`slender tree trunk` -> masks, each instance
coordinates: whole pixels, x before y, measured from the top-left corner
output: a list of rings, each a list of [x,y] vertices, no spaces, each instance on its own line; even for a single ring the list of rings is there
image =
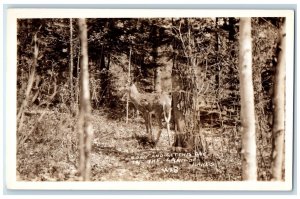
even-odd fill
[[[219,39],[219,31],[217,31],[218,29],[218,17],[216,17],[215,26],[215,38],[216,42],[215,47],[216,58],[217,64],[219,61],[219,50],[220,46]],[[219,94],[220,90],[219,92],[220,84],[220,66],[218,63],[215,67],[216,67],[215,85],[215,88],[217,92],[216,91],[217,96],[217,100],[219,98]]]
[[[76,104],[77,108],[76,111],[76,115],[80,114],[79,113],[79,82],[80,76],[79,78],[80,74],[79,76],[80,70],[80,54],[81,48],[79,47],[78,53],[77,64],[76,77],[77,75],[76,84],[75,90],[76,96]]]
[[[129,58],[128,73],[128,87],[129,89],[131,78],[130,79],[131,66],[131,55],[132,51],[130,47]],[[128,119],[129,107],[129,95],[127,95],[126,108],[126,123],[128,123]]]
[[[23,114],[28,104],[31,91],[35,80],[37,63],[39,50],[38,46],[37,33],[34,36],[33,41],[34,39],[34,47],[33,60],[33,64],[30,71],[29,70],[29,74],[27,86],[25,93],[25,97],[19,110],[17,115],[18,127],[19,132],[22,128],[23,124]]]
[[[71,101],[70,103],[71,109],[72,111],[74,103],[73,92],[73,21],[71,17],[70,20],[70,78],[69,76],[70,80],[70,101]]]
[[[160,39],[160,34],[158,26],[157,27],[156,23],[152,23],[154,24],[151,24],[151,31],[149,37],[152,43],[152,50],[150,53],[153,58],[152,63],[154,67],[153,70],[154,74],[153,83],[153,90],[156,92],[160,93],[161,91],[161,71],[159,64],[158,66],[159,59],[159,55],[158,57],[159,51],[158,53],[161,40]]]
[[[285,120],[285,78],[286,44],[286,32],[285,21],[284,21],[281,28],[280,36],[280,40],[278,44],[278,61],[276,69],[275,79],[274,86],[274,111],[273,130],[272,128],[273,136],[273,145],[272,166],[272,180],[276,180],[278,181],[282,180],[282,175],[284,155],[284,142]]]
[[[109,50],[103,45],[102,44],[100,56],[101,54],[100,61],[100,94],[99,94],[101,98],[100,99],[100,104],[102,105],[110,102],[110,88],[109,69],[110,59]]]
[[[161,69],[160,67],[156,67],[155,70],[155,81],[154,79],[155,83],[154,81],[155,85],[155,90],[158,94],[159,93],[162,91],[161,84]]]
[[[90,181],[90,160],[91,146],[91,142],[93,135],[93,128],[91,122],[91,107],[90,100],[89,83],[88,60],[88,52],[87,35],[87,31],[86,20],[81,18],[79,21],[80,38],[81,46],[81,56],[80,89],[80,109],[79,122],[80,148],[80,173],[83,181]]]
[[[240,85],[241,107],[241,112],[242,134],[242,176],[243,180],[249,180],[256,181],[257,179],[256,149],[255,118],[254,103],[254,96],[252,76],[252,50],[251,27],[251,18],[240,18],[240,27],[239,50],[239,75]]]
[[[230,41],[234,41],[236,39],[234,37],[236,33],[235,30],[234,26],[235,24],[235,18],[231,17],[229,19],[229,39]]]

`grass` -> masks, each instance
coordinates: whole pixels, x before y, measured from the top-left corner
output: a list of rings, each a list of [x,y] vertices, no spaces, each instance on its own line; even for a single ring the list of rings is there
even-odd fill
[[[174,153],[169,145],[166,131],[164,128],[160,140],[155,148],[148,142],[142,118],[130,118],[127,125],[124,118],[118,117],[121,119],[112,119],[109,113],[104,110],[97,110],[92,113],[92,121],[94,129],[94,134],[92,146],[91,163],[91,175],[93,181],[167,181],[171,180],[198,181],[230,181],[241,180],[241,159],[238,152],[240,144],[239,138],[235,137],[230,131],[233,128],[215,129],[203,129],[210,153],[206,154]],[[37,123],[38,114],[25,117],[25,125],[23,131],[18,133],[18,138],[31,131],[31,135],[25,140],[17,146],[17,176],[18,180],[32,181],[78,181],[78,169],[77,171],[79,157],[78,148],[78,137],[76,124],[77,119],[66,113],[61,113],[57,111],[52,111],[45,114],[43,120]],[[157,135],[158,128],[156,127],[154,131]],[[173,130],[171,135],[175,136]],[[36,126],[34,131],[31,130]]]

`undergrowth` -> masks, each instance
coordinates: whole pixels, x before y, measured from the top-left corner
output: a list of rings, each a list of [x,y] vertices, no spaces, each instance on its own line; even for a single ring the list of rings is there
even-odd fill
[[[113,120],[105,110],[100,111],[93,111],[92,116],[92,122],[94,129],[94,134],[92,146],[91,163],[91,175],[93,181],[117,181],[121,180],[130,181],[147,181],[174,180],[197,181],[232,181],[241,180],[241,158],[239,154],[240,142],[240,137],[237,137],[231,132],[233,128],[213,129],[202,129],[207,141],[209,152],[208,154],[187,153],[180,153],[172,152],[172,148],[168,144],[167,134],[164,128],[160,140],[155,148],[148,142],[143,121],[141,117],[130,118],[127,125],[124,119],[117,119]],[[76,181],[79,179],[78,169],[79,159],[78,146],[77,119],[66,113],[61,113],[58,110],[54,111],[48,111],[40,122],[36,122],[39,115],[25,116],[24,123],[26,124],[23,131],[18,133],[17,139],[20,138],[23,132],[31,132],[23,142],[18,144],[17,151],[17,174],[18,180],[33,181]],[[157,132],[158,128],[156,127],[153,132]]]

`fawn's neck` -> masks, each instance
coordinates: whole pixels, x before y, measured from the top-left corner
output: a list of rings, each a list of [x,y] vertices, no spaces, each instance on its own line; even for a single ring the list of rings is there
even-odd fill
[[[131,88],[129,95],[130,100],[136,105],[139,104],[140,98],[140,94],[137,90],[136,88]]]

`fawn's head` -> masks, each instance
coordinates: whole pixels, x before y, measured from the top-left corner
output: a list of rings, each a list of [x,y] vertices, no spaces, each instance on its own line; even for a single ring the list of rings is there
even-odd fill
[[[129,95],[129,97],[135,97],[139,96],[140,93],[139,93],[137,88],[135,84],[136,83],[132,83],[129,87],[127,91]]]
[[[128,86],[126,86],[124,90],[125,90],[125,92],[122,98],[123,101],[125,97],[125,96],[134,97],[132,98],[139,96],[140,93],[139,93],[137,88],[135,84],[133,83],[132,83]]]

